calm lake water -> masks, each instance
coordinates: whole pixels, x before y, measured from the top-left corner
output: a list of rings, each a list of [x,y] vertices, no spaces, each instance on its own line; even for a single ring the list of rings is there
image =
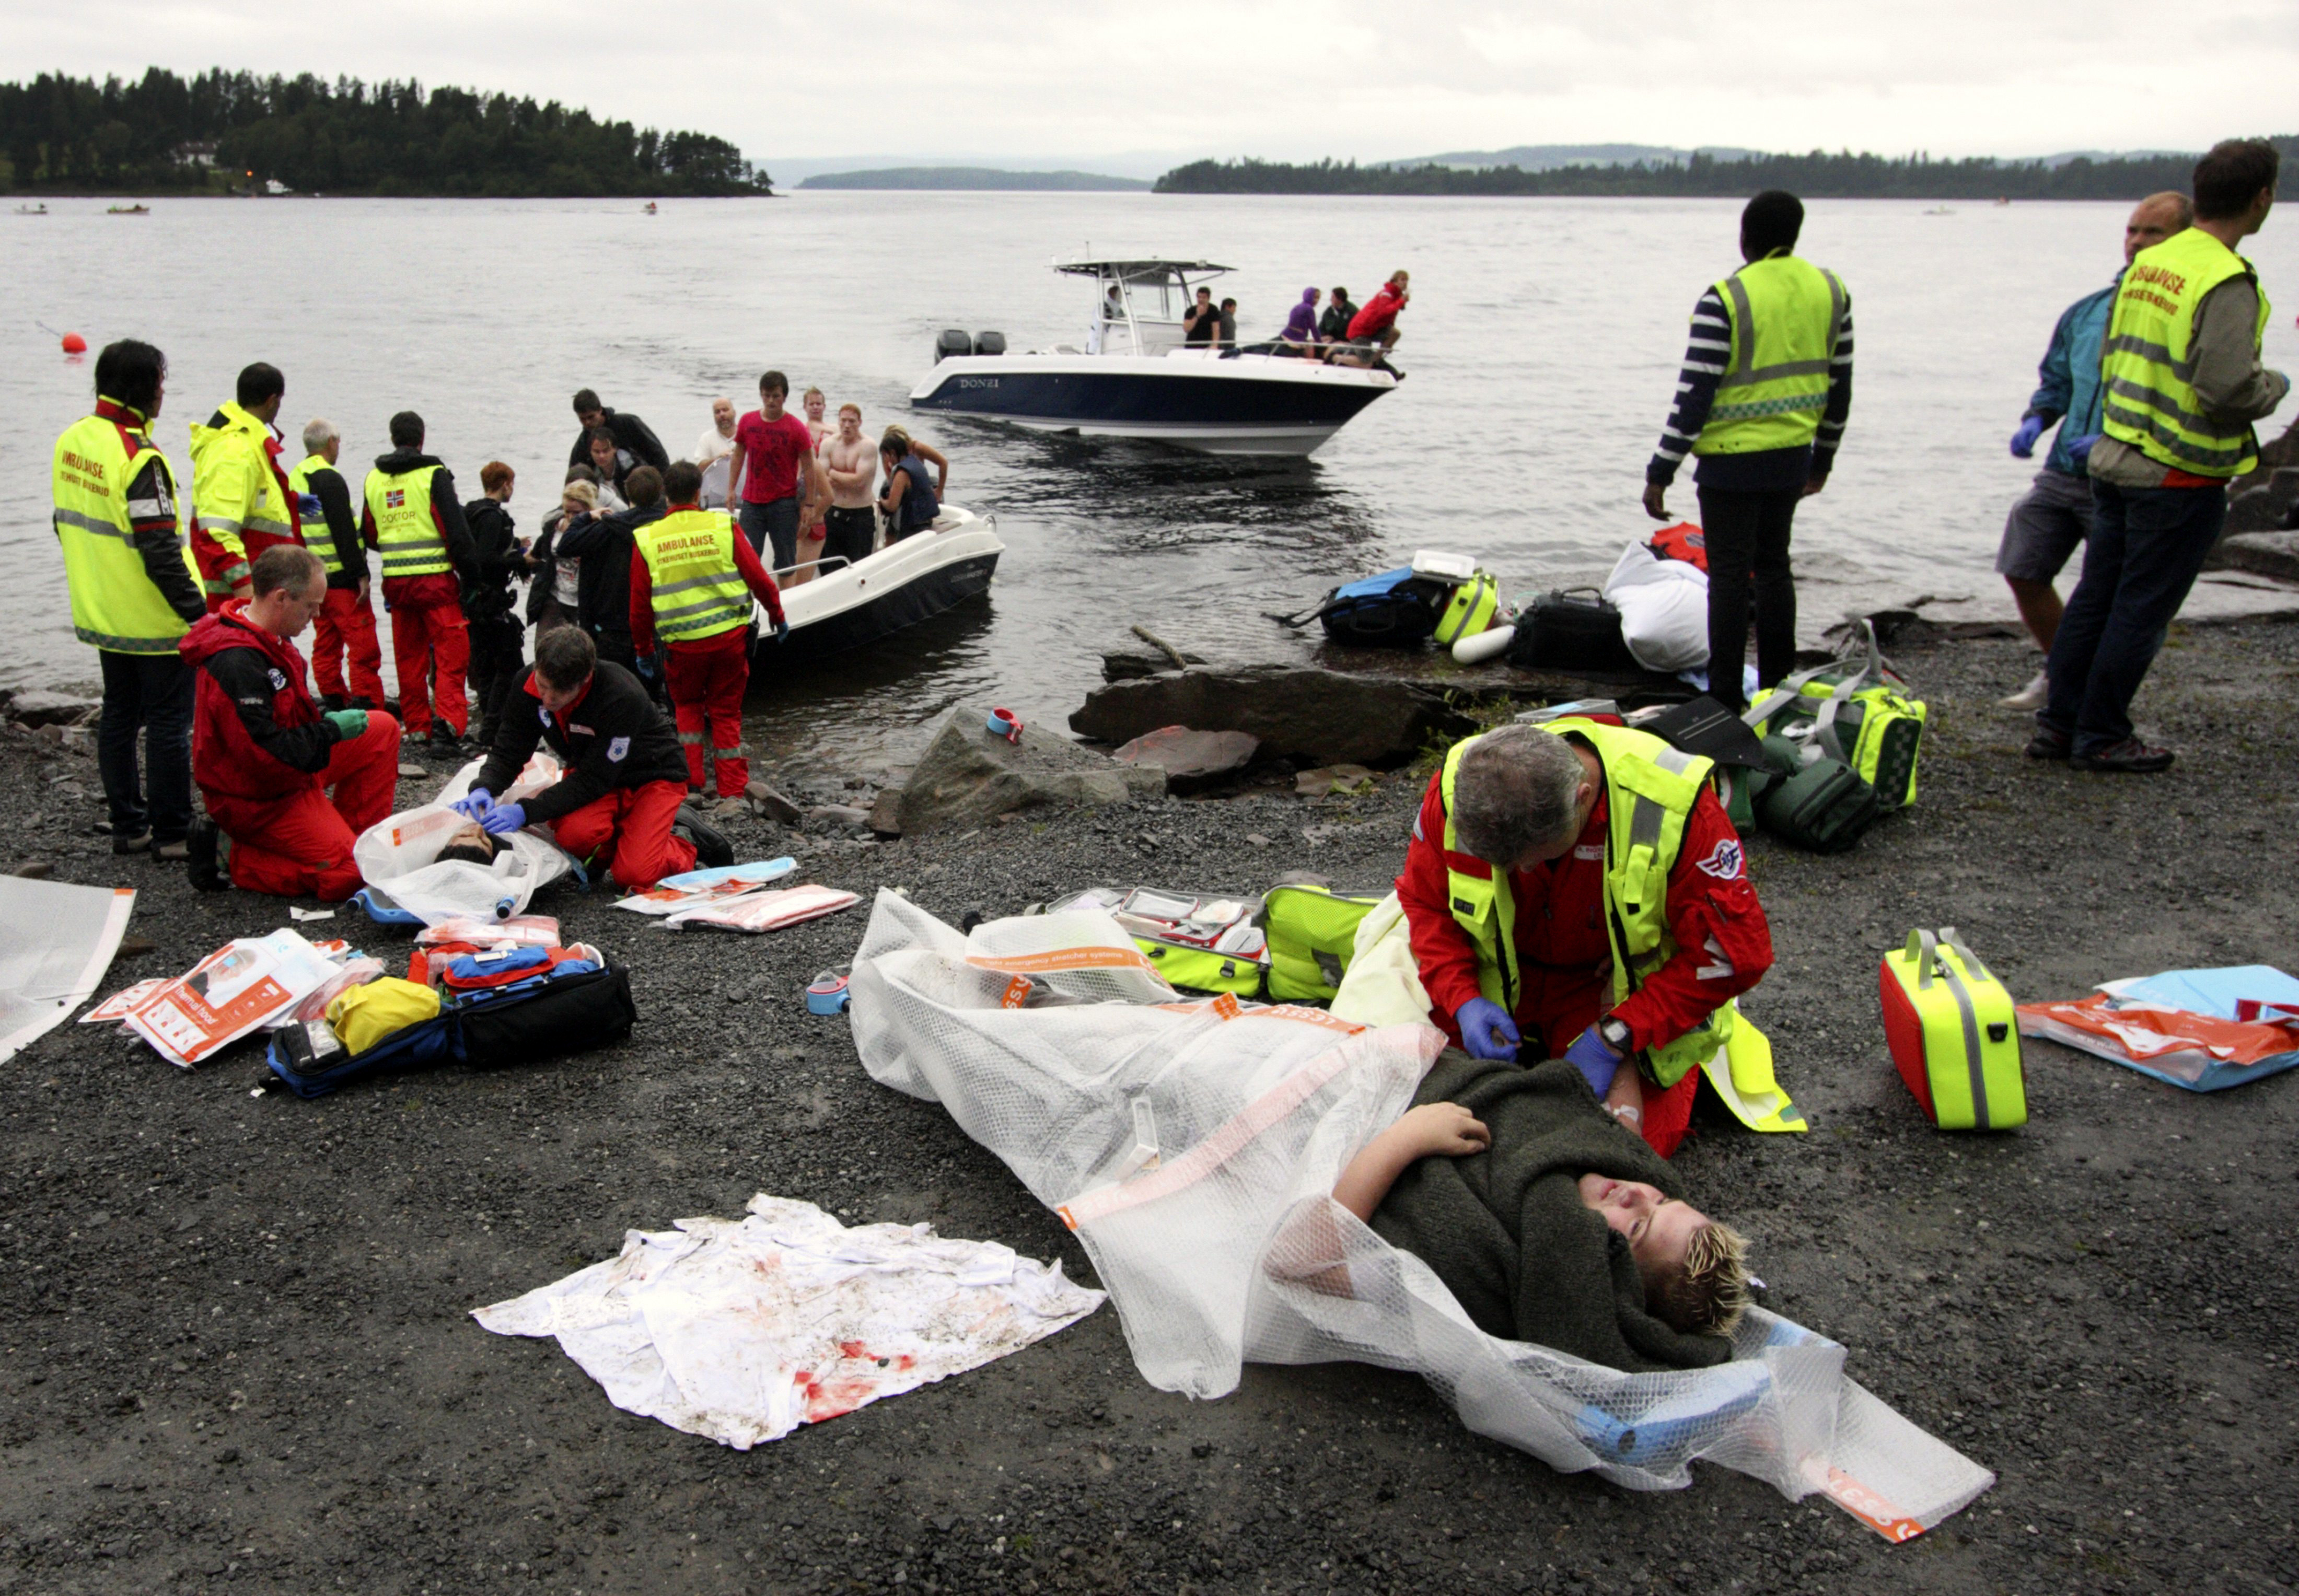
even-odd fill
[[[1647,523],[1637,500],[1683,350],[1685,318],[1702,287],[1735,263],[1736,205],[1723,202],[1191,198],[1127,194],[806,194],[778,201],[668,202],[651,218],[629,202],[155,201],[146,218],[108,217],[104,201],[51,201],[47,218],[0,215],[0,271],[12,288],[0,340],[25,426],[0,434],[1,685],[92,683],[95,656],[74,641],[46,507],[52,440],[87,407],[90,367],[62,359],[48,329],[156,342],[172,363],[158,439],[188,484],[187,427],[228,396],[241,365],[267,359],[287,374],[287,430],[323,415],[341,427],[354,482],[395,409],[414,408],[469,496],[490,458],[519,471],[514,515],[528,533],[552,503],[575,430],[567,396],[584,385],[652,423],[675,456],[692,449],[715,393],[750,408],[764,368],[862,405],[870,432],[901,418],[941,327],[1002,329],[1015,350],[1082,338],[1089,291],[1046,268],[1085,248],[1226,261],[1245,336],[1270,335],[1304,285],[1345,282],[1360,300],[1395,267],[1412,269],[1415,291],[1397,361],[1411,377],[1306,462],[1229,462],[946,422],[918,429],[953,458],[950,498],[996,518],[1008,549],[989,600],[790,682],[754,684],[752,741],[763,752],[872,763],[901,757],[923,724],[956,699],[982,694],[1057,724],[1099,678],[1098,656],[1137,621],[1209,657],[1288,657],[1307,649],[1262,616],[1433,546],[1473,553],[1518,593],[1600,574]],[[2123,206],[1817,203],[1802,252],[1838,270],[1853,291],[1859,357],[1852,426],[1830,489],[1799,512],[1797,550],[1808,636],[1852,607],[1920,595],[1970,598],[1950,614],[2008,614],[1990,564],[2006,507],[2035,469],[2004,452],[2056,314],[2118,268]],[[2270,364],[2299,363],[2299,215],[2277,214],[2249,251],[2281,304],[2267,339]],[[1688,475],[1672,507],[1695,513]]]

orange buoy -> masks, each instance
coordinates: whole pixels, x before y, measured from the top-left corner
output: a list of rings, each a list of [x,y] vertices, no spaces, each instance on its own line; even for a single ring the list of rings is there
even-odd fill
[[[63,334],[62,340],[62,351],[69,354],[85,353],[87,347],[86,340],[76,332]]]

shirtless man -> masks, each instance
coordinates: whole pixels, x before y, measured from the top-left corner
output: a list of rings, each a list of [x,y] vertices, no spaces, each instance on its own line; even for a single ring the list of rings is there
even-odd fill
[[[876,516],[873,493],[878,451],[861,432],[861,412],[859,406],[849,402],[840,409],[837,432],[824,441],[819,452],[830,488],[830,503],[826,512],[826,540],[822,550],[824,558],[842,556],[851,563],[858,563],[872,552],[876,540]]]
[[[798,566],[784,586],[801,584],[818,574],[818,561],[823,553],[826,533],[825,514],[830,500],[819,470],[813,475],[813,491],[802,506],[798,542]],[[831,432],[824,421],[826,400],[821,389],[810,386],[802,396],[802,408],[818,466],[823,445]]]

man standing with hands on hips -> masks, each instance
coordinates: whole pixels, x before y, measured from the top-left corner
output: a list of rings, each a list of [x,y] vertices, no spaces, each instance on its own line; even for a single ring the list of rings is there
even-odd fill
[[[1696,475],[1709,571],[1709,694],[1735,711],[1746,703],[1744,671],[1751,600],[1755,609],[1760,686],[1772,686],[1795,670],[1796,595],[1789,548],[1798,500],[1823,491],[1847,418],[1851,395],[1853,339],[1849,295],[1838,276],[1795,256],[1805,210],[1795,195],[1773,189],[1754,196],[1741,213],[1740,248],[1746,264],[1706,290],[1695,308],[1675,406],[1647,473],[1643,506],[1655,520],[1667,521],[1664,494],[1687,452],[1700,459]]]
[[[2234,247],[2262,227],[2273,203],[2280,157],[2266,140],[2228,140],[2215,146],[2195,168],[2194,226],[2137,254],[2119,284],[2102,360],[2102,435],[2087,456],[2095,520],[2083,569],[2047,657],[2048,697],[2026,753],[2096,773],[2151,773],[2170,769],[2176,755],[2137,739],[2128,709],[2226,520],[2228,483],[2256,467],[2259,451],[2251,423],[2273,412],[2288,392],[2289,379],[2261,364],[2262,338],[2271,311],[2254,269]]]

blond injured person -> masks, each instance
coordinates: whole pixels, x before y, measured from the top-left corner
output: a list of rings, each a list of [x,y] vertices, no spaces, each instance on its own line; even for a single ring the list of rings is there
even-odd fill
[[[1412,1108],[1369,1143],[1343,1170],[1332,1197],[1392,1245],[1416,1255],[1435,1272],[1480,1328],[1500,1338],[1525,1342],[1631,1372],[1713,1366],[1730,1358],[1729,1336],[1748,1303],[1745,1238],[1686,1203],[1676,1170],[1604,1112],[1577,1067],[1560,1059],[1528,1068],[1447,1048],[1423,1082]]]

